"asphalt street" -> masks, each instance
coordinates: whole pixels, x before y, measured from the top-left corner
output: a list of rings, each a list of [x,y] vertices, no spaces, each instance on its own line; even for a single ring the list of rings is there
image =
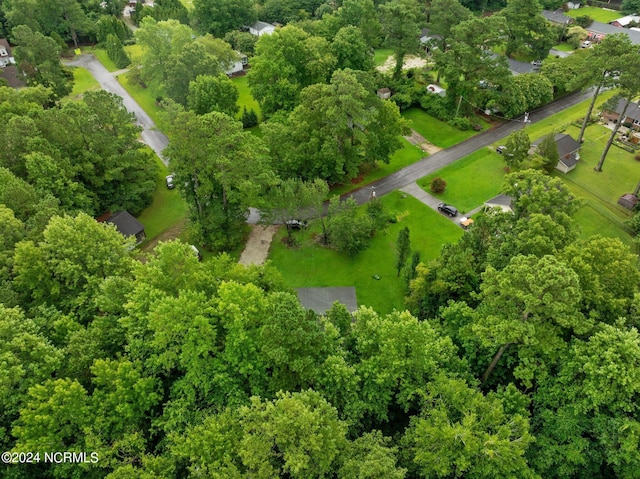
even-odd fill
[[[373,188],[378,197],[395,190],[400,189],[431,173],[432,173],[477,150],[497,142],[524,126],[524,116],[507,122],[497,127],[481,133],[461,143],[431,155],[363,188],[349,194],[360,204],[366,203],[370,199]],[[555,101],[529,114],[529,122],[535,123],[591,97],[591,91],[577,92]]]
[[[123,99],[123,104],[128,111],[134,114],[138,123],[143,129],[141,135],[143,142],[151,148],[167,166],[169,161],[161,154],[169,142],[168,138],[161,132],[155,128],[155,123],[123,87],[118,82],[113,73],[109,72],[93,55],[87,54],[82,54],[72,61],[64,63],[70,66],[80,66],[86,68],[98,82],[104,90],[117,95]]]

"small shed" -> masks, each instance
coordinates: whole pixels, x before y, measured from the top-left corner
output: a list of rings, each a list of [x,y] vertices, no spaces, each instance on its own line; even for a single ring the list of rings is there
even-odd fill
[[[391,91],[390,89],[385,87],[386,88],[380,88],[377,92],[377,96],[382,99],[389,99],[391,96]]]
[[[446,96],[446,89],[434,84],[429,84],[426,88],[427,92],[431,93],[444,97]]]
[[[618,204],[630,210],[632,210],[640,200],[639,200],[637,196],[636,196],[632,194],[628,193],[621,196],[618,201]]]
[[[512,204],[513,200],[510,196],[503,194],[499,194],[484,203],[485,208],[492,209],[497,208],[501,210],[502,212],[513,213]]]
[[[272,24],[260,21],[257,21],[249,27],[249,32],[253,35],[257,36],[261,36],[265,34],[270,34],[274,32],[277,27]]]
[[[112,214],[105,220],[108,223],[113,224],[122,235],[126,237],[134,236],[136,240],[136,244],[139,244],[146,239],[144,227],[139,221],[126,211],[119,211]]]

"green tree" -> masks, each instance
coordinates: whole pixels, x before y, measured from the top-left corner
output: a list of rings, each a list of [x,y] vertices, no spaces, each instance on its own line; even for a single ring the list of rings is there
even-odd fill
[[[507,139],[505,146],[506,146],[506,150],[503,155],[505,161],[509,168],[518,168],[528,156],[528,152],[531,146],[531,142],[527,133],[523,128],[512,133]]]
[[[640,2],[637,0],[623,0],[622,5],[622,10],[624,13],[632,15],[633,14],[637,14],[640,10]]]
[[[534,442],[534,437],[529,433],[529,421],[520,414],[510,414],[506,412],[502,401],[494,395],[484,396],[480,391],[468,386],[463,380],[440,377],[427,385],[422,413],[412,418],[403,438],[404,451],[410,462],[406,465],[422,477],[474,477],[478,478],[511,477],[534,478],[538,477],[528,465],[525,456],[528,446]]]
[[[243,32],[236,30],[227,33],[224,38],[225,42],[229,43],[235,51],[241,52],[249,57],[253,57],[255,50],[255,46],[257,42],[258,38],[254,35],[248,32]]]
[[[299,176],[306,180],[320,178],[332,183],[348,180],[358,175],[361,166],[365,163],[374,164],[375,160],[387,163],[392,152],[400,147],[399,135],[407,131],[406,123],[400,116],[396,105],[381,100],[358,79],[357,72],[347,70],[335,71],[329,85],[316,84],[306,88],[301,95],[301,102],[284,122],[274,124],[265,128],[265,137],[273,158],[274,166],[281,176]]]
[[[357,27],[353,26],[347,26],[340,29],[337,33],[331,45],[332,52],[337,61],[336,69],[347,69],[368,71],[372,69],[374,65],[373,58],[373,52],[367,45],[361,30]]]
[[[420,7],[416,0],[392,0],[383,4],[379,7],[381,14],[381,21],[385,35],[385,44],[394,50],[395,59],[394,78],[400,78],[404,61],[404,57],[408,54],[413,53],[418,50],[420,29]]]
[[[369,48],[377,48],[380,44],[383,34],[382,27],[376,7],[373,0],[343,0],[335,15],[337,17],[339,28],[344,26],[351,25],[359,28]]]
[[[54,100],[64,97],[71,92],[73,77],[72,73],[60,64],[60,48],[54,40],[36,31],[32,31],[27,25],[19,25],[12,30],[12,36],[16,45],[14,52],[18,67],[25,74],[28,86],[37,85],[42,85],[51,89]]]
[[[408,227],[404,227],[399,233],[396,243],[396,252],[397,256],[396,263],[397,275],[399,278],[400,273],[406,262],[411,253],[410,234]]]
[[[567,43],[573,46],[574,49],[578,49],[583,41],[587,39],[589,34],[583,27],[577,25],[569,28],[567,32]]]
[[[550,174],[555,168],[559,160],[558,146],[555,140],[555,135],[553,132],[543,137],[537,148],[537,152],[543,159],[543,169]]]
[[[459,0],[432,0],[427,11],[428,17],[430,35],[433,37],[437,48],[442,52],[446,51],[453,35],[452,29],[461,22],[470,19],[472,15],[468,9],[460,4]],[[440,70],[438,70],[437,83],[440,81]]]
[[[553,36],[546,20],[541,14],[542,8],[537,0],[507,0],[507,6],[499,13],[505,18],[507,30],[506,55],[510,56],[515,52],[523,48],[531,52],[535,58],[540,59],[546,57],[549,49],[553,44]]]
[[[329,192],[328,185],[323,180],[317,179],[312,182],[305,182],[299,179],[284,179],[278,184],[269,189],[264,200],[266,207],[261,210],[261,217],[268,224],[278,223],[283,224],[293,220],[309,221],[318,217],[323,208],[323,202]],[[287,228],[288,237],[291,238],[291,229]]]
[[[128,250],[132,244],[132,239],[125,239],[113,226],[99,223],[83,212],[74,217],[53,217],[44,231],[44,240],[36,244],[30,241],[19,243],[16,247],[14,263],[15,287],[26,299],[25,304],[33,305],[46,304],[54,305],[64,312],[75,312],[81,322],[89,322],[93,317],[95,306],[90,299],[96,295],[101,281],[109,276],[127,275],[133,265]]]
[[[474,337],[486,348],[498,348],[482,376],[485,383],[509,346],[517,346],[517,364],[513,372],[514,376],[529,386],[534,378],[544,377],[546,371],[557,358],[558,353],[566,349],[565,334],[573,332],[582,334],[590,330],[577,307],[581,298],[578,277],[568,266],[554,257],[515,256],[503,270],[499,271],[490,266],[485,271],[481,288],[481,302],[476,311],[475,321],[470,328]]]
[[[199,76],[189,84],[189,93],[187,99],[189,109],[199,115],[215,111],[221,112],[233,117],[239,110],[237,103],[239,95],[238,90],[234,83],[225,74],[221,74],[217,76]]]
[[[213,112],[198,116],[192,112],[184,112],[179,114],[175,122],[172,140],[167,150],[171,166],[175,173],[179,188],[190,206],[190,217],[199,242],[215,250],[224,250],[237,244],[244,230],[244,219],[249,206],[257,197],[262,187],[271,182],[271,173],[265,162],[266,156],[263,146],[251,133],[243,132],[241,123],[223,113]]]
[[[584,56],[583,61],[580,65],[586,79],[587,84],[595,86],[595,91],[590,104],[583,120],[582,126],[577,141],[582,143],[587,125],[600,92],[603,88],[612,87],[618,83],[616,72],[620,71],[624,66],[620,62],[623,56],[630,51],[632,47],[629,37],[623,34],[607,35],[601,42],[592,49],[588,49],[588,54]]]
[[[314,37],[296,27],[289,26],[276,30],[273,34],[261,36],[256,45],[256,54],[252,61],[252,67],[247,75],[249,84],[253,95],[260,104],[263,115],[270,115],[281,109],[292,110],[298,102],[298,98],[302,89],[310,85],[327,82],[334,68],[336,60],[331,51],[330,44],[322,38]]]
[[[226,33],[252,23],[256,20],[255,12],[251,0],[239,0],[231,2],[224,0],[195,0],[193,6],[192,19],[196,26],[197,30],[203,33],[210,33],[217,37],[223,37]]]
[[[327,223],[329,243],[335,247],[338,251],[346,253],[349,256],[354,256],[365,249],[369,246],[374,232],[372,222],[370,217],[360,214],[356,208],[356,202],[352,197],[343,202],[338,211],[330,216]],[[339,196],[338,199],[331,202],[329,208],[335,207],[335,201],[339,201]]]
[[[338,473],[338,477],[350,478],[373,478],[375,477],[391,479],[404,479],[406,473],[406,469],[396,466],[397,458],[398,448],[391,445],[392,443],[389,437],[384,437],[380,431],[375,430],[361,436],[350,442],[343,454],[344,458]]]
[[[126,52],[122,43],[116,35],[108,34],[106,42],[106,47],[107,53],[109,57],[114,63],[118,68],[124,68],[128,66],[131,62],[130,58]]]
[[[243,106],[243,111],[241,117],[243,128],[250,128],[255,126],[259,124],[258,116],[254,109],[247,110],[246,106],[247,105]]]

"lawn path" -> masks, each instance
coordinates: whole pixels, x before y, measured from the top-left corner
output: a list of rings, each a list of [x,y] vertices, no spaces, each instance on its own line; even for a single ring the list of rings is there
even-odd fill
[[[114,73],[109,72],[92,54],[83,54],[78,56],[74,60],[64,63],[70,66],[80,66],[86,68],[93,76],[104,90],[117,95],[121,97],[124,105],[127,110],[135,115],[137,122],[143,129],[141,135],[143,142],[149,146],[158,156],[162,160],[164,164],[168,166],[168,160],[161,154],[169,142],[167,137],[163,133],[156,129],[155,123],[143,109],[119,83],[114,76]]]
[[[272,225],[268,226],[258,225],[251,225],[252,230],[244,250],[241,255],[238,262],[244,265],[262,265],[267,258],[273,237],[279,226],[280,225]]]
[[[413,182],[400,188],[401,191],[412,196],[424,204],[438,212],[438,206],[442,201],[423,190],[416,182]],[[465,218],[469,217],[478,212],[482,209],[482,204],[464,215],[453,218],[443,214],[443,216],[447,218],[455,224],[460,225],[460,222]]]

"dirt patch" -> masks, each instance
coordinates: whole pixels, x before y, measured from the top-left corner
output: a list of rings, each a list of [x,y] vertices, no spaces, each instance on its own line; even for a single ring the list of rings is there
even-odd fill
[[[403,68],[405,70],[415,68],[419,68],[423,67],[427,65],[427,61],[423,58],[415,56],[409,55],[404,57]],[[376,67],[377,70],[381,72],[388,72],[392,70],[395,66],[395,55],[390,55],[387,59],[384,64]]]
[[[157,245],[161,241],[168,241],[176,239],[185,231],[186,227],[186,218],[175,223],[168,229],[164,231],[159,235],[145,243],[140,249],[141,251],[146,252],[151,252]]]
[[[251,225],[251,232],[245,248],[240,257],[239,262],[241,264],[248,265],[253,264],[258,265],[263,264],[267,257],[273,237],[279,226],[275,225],[268,226],[256,225]]]
[[[436,153],[442,149],[438,147],[429,142],[422,136],[419,133],[412,129],[410,135],[403,137],[410,143],[417,146],[430,155]]]

